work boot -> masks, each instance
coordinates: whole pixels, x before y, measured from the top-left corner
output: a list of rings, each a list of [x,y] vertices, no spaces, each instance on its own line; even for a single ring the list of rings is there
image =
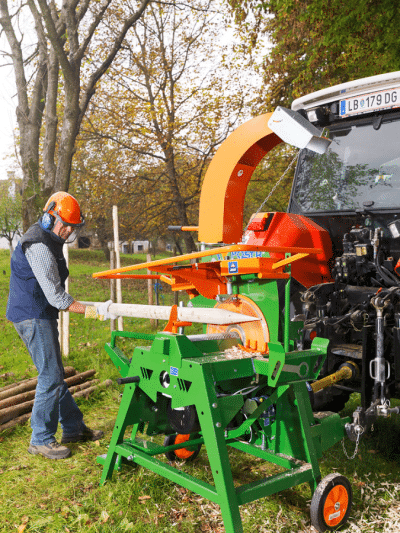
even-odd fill
[[[62,444],[69,443],[83,442],[88,440],[93,441],[99,440],[104,436],[104,432],[100,430],[92,430],[86,427],[78,434],[69,436],[63,433],[61,441]]]
[[[57,441],[55,441],[42,445],[36,445],[30,444],[27,451],[31,454],[36,455],[40,454],[46,458],[55,460],[67,458],[71,455],[71,450],[65,446],[61,446]]]

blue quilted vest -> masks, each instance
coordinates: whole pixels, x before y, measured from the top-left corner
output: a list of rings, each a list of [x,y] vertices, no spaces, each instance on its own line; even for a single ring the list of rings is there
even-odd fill
[[[65,259],[62,252],[63,240],[49,231],[42,228],[40,222],[32,225],[24,235],[20,242],[14,250],[11,260],[11,271],[9,295],[6,314],[7,319],[13,322],[20,322],[29,319],[54,319],[58,318],[58,309],[52,306],[45,297],[44,293],[35,277],[24,252],[29,245],[35,243],[42,243],[47,246],[56,259],[59,273],[62,285],[65,289],[65,281],[69,274]]]

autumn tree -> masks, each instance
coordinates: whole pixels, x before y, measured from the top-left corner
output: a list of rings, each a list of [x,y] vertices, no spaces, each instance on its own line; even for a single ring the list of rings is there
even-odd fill
[[[8,242],[11,255],[13,251],[13,242],[15,237],[21,235],[22,231],[21,200],[20,180],[16,179],[14,177],[10,177],[6,180],[0,180],[0,237],[5,238]]]
[[[106,81],[91,103],[90,110],[82,130],[80,150],[77,160],[74,184],[81,192],[86,186],[88,211],[95,213],[94,190],[105,198],[115,198],[116,191],[121,191],[120,197],[131,212],[131,222],[138,232],[162,235],[167,225],[197,225],[199,195],[205,170],[212,154],[242,116],[247,88],[241,81],[240,74],[247,81],[246,76],[231,65],[221,40],[223,30],[220,17],[215,11],[218,4],[215,0],[188,0],[185,5],[178,6],[173,3],[151,4],[125,41],[120,54],[109,70]],[[183,233],[186,251],[196,249],[191,233]],[[107,183],[102,177],[107,167]],[[91,170],[90,179],[87,172],[90,165]]]
[[[336,84],[377,74],[400,70],[400,50],[398,44],[400,37],[400,11],[397,4],[391,0],[291,0],[243,0],[227,0],[231,6],[243,39],[243,49],[246,54],[256,56],[261,53],[258,44],[262,38],[267,39],[270,43],[268,52],[259,63],[267,89],[257,99],[255,108],[273,110],[277,105],[289,106],[294,99],[305,94]]]
[[[7,39],[9,50],[2,53],[13,64],[18,100],[17,117],[23,178],[22,193],[24,230],[36,220],[42,206],[49,195],[56,190],[68,190],[72,160],[75,150],[75,141],[90,101],[100,80],[112,63],[120,49],[128,32],[140,18],[151,0],[141,0],[126,2],[115,0],[64,0],[60,3],[53,0],[34,0],[22,1],[0,0],[0,26]],[[41,162],[43,166],[43,172],[39,171]]]

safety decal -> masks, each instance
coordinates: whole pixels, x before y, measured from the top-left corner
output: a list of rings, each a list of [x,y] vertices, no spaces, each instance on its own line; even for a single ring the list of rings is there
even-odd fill
[[[238,262],[236,261],[229,261],[228,264],[228,271],[230,274],[234,274],[238,273]]]

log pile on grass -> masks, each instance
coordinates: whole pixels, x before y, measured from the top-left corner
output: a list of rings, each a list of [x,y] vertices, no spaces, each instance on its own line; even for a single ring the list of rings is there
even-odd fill
[[[34,398],[37,384],[37,378],[31,378],[16,383],[10,384],[0,388],[0,432],[2,431],[24,423],[31,417],[31,413],[34,402]],[[72,367],[65,367],[65,380],[71,393],[74,398],[81,397],[88,397],[90,393],[96,390],[100,387],[107,387],[113,382],[109,379],[100,384],[98,379],[92,379],[96,372],[94,369],[79,373]]]

